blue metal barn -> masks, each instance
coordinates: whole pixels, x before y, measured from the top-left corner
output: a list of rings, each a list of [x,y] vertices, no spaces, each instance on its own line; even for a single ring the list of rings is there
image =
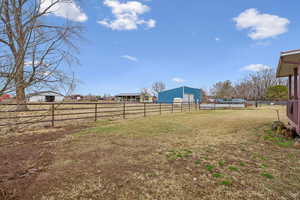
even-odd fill
[[[171,103],[173,102],[175,98],[181,98],[182,100],[182,102],[186,102],[197,103],[201,102],[202,94],[201,96],[201,91],[200,89],[183,86],[184,87],[181,87],[173,89],[163,91],[158,94],[158,102],[161,103]]]

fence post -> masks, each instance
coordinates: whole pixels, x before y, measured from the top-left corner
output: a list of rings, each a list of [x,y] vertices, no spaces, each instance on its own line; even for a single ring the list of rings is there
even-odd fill
[[[97,103],[95,103],[95,119],[94,119],[96,123],[97,119]]]
[[[172,114],[174,111],[174,102],[172,102]]]
[[[201,104],[199,100],[198,104],[199,108],[198,106],[198,110],[201,110]]]
[[[127,118],[126,117],[126,105],[124,101],[123,106],[123,119]]]
[[[183,112],[183,102],[181,102],[181,112]]]
[[[162,114],[161,103],[160,104],[160,116]]]
[[[190,101],[189,104],[189,113],[191,111],[190,106]]]
[[[55,117],[54,119],[55,115],[55,111],[54,113],[55,109],[54,105],[53,103],[51,108],[52,114],[52,118],[51,123],[52,127],[54,127],[54,123]]]
[[[146,103],[144,103],[144,117],[146,117]]]

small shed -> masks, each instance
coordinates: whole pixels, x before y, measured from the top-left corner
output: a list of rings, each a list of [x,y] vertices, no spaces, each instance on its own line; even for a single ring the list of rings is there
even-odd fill
[[[153,97],[149,94],[133,93],[121,93],[116,95],[115,94],[115,99],[119,102],[127,102],[144,103],[152,103],[153,101]]]
[[[115,95],[117,101],[122,102],[140,102],[140,95],[142,94],[138,93],[122,93]]]
[[[181,102],[193,103],[197,103],[201,102],[202,97],[201,90],[197,88],[193,88],[185,86],[183,86],[181,87],[163,91],[158,94],[158,102],[161,103],[173,103],[175,100],[177,103],[180,98],[181,100]]]
[[[64,100],[64,96],[62,94],[55,92],[51,91],[47,91],[45,92],[41,92],[33,93],[28,95],[28,101],[31,102],[59,102]]]

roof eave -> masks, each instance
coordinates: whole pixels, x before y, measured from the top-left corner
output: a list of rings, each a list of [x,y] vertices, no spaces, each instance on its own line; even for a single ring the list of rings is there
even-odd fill
[[[281,74],[281,69],[285,63],[286,64],[290,64],[295,65],[295,67],[299,66],[300,63],[295,63],[288,61],[286,61],[286,63],[285,62],[283,59],[285,56],[297,55],[297,53],[300,57],[300,49],[296,49],[298,50],[285,51],[287,52],[281,52],[281,53],[279,61],[276,72],[276,77],[279,78],[286,77],[290,76],[286,74]]]
[[[281,52],[281,57],[284,56],[291,55],[300,54],[300,49],[296,49],[298,50],[293,50],[289,51]]]

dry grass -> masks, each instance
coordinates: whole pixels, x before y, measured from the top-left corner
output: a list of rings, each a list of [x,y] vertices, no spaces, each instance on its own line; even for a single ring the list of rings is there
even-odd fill
[[[300,168],[299,149],[294,149],[290,140],[279,137],[269,130],[271,122],[277,119],[275,109],[281,109],[281,119],[286,120],[283,107],[269,107],[256,110],[243,110],[201,111],[183,114],[155,116],[139,119],[132,119],[121,121],[99,121],[92,127],[67,136],[62,139],[55,141],[54,159],[44,172],[39,174],[34,183],[29,187],[28,191],[34,191],[32,199],[52,200],[57,199],[71,200],[106,199],[212,199],[300,199]]]

